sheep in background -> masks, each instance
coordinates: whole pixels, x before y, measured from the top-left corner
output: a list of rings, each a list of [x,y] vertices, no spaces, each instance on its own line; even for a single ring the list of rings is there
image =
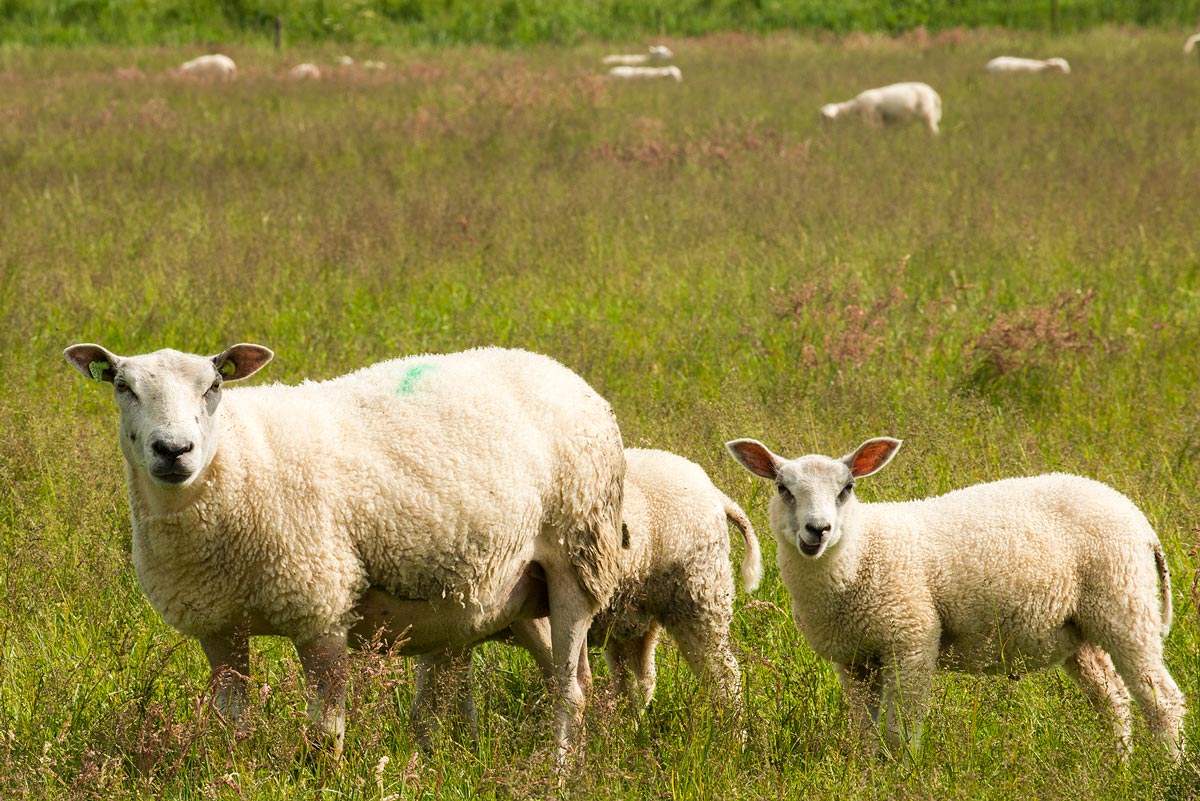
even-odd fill
[[[664,67],[619,66],[611,68],[608,72],[609,76],[617,79],[630,80],[672,78],[677,82],[682,82],[682,74],[679,67],[673,65]]]
[[[222,80],[230,80],[236,77],[237,68],[233,60],[228,56],[221,54],[210,54],[197,57],[182,64],[178,69],[180,74],[192,77]]]
[[[1189,54],[1194,51],[1198,44],[1200,44],[1200,32],[1189,37],[1186,41],[1183,50],[1184,54]]]
[[[401,653],[420,654],[469,645],[526,618],[550,616],[556,741],[564,753],[586,701],[577,677],[591,619],[608,601],[617,580],[624,453],[612,409],[580,377],[548,357],[499,347],[387,361],[329,381],[226,389],[225,383],[247,378],[273,358],[270,349],[243,343],[210,358],[170,350],[120,357],[95,344],[80,344],[65,350],[67,361],[86,376],[114,386],[132,518],[132,559],[139,582],[151,604],[169,625],[199,640],[212,668],[216,707],[235,720],[245,708],[250,635],[279,635],[294,640],[308,682],[314,731],[339,755],[343,744],[347,648],[380,638],[400,643]]]
[[[318,80],[322,77],[320,69],[316,64],[310,63],[301,63],[291,68],[289,72],[290,77],[294,79],[304,80],[309,79]]]
[[[1117,737],[1128,752],[1130,738],[1129,692],[1137,698],[1149,727],[1178,758],[1185,699],[1163,663],[1162,641],[1171,623],[1171,596],[1166,559],[1151,524],[1129,499],[1106,485],[1078,476],[1053,474],[976,485],[938,497],[899,503],[859,503],[853,494],[856,481],[882,469],[899,449],[900,440],[878,437],[838,460],[815,454],[787,461],[753,439],[728,442],[729,453],[751,473],[772,481],[779,489],[768,506],[781,577],[790,595],[794,620],[816,653],[834,663],[863,743],[874,750],[881,706],[885,711],[887,740],[893,748],[917,748],[937,668],[974,673],[999,673],[1015,677],[1028,671],[1061,664],[1091,702],[1112,720]]]
[[[674,52],[664,45],[651,45],[646,54],[618,54],[603,56],[602,63],[606,65],[640,66],[655,62],[670,61],[674,56]]]
[[[656,686],[655,649],[662,628],[673,638],[692,672],[709,684],[723,710],[736,715],[741,711],[740,671],[729,641],[734,592],[727,525],[731,522],[741,533],[745,548],[740,574],[745,591],[754,592],[762,577],[762,559],[757,539],[745,511],[715,486],[700,465],[674,454],[658,450],[627,449],[622,528],[629,546],[619,553],[619,582],[607,607],[593,618],[588,639],[591,645],[603,645],[605,660],[622,694],[638,712],[650,703]],[[418,740],[428,748],[436,722],[436,709],[445,708],[445,695],[453,692],[459,717],[476,731],[469,650],[421,659],[410,717]],[[531,652],[545,676],[553,676],[551,636],[546,619],[514,623],[511,639]],[[590,685],[590,673],[581,680]]]
[[[985,66],[986,71],[993,73],[1026,73],[1059,72],[1063,74],[1070,74],[1070,68],[1068,62],[1061,58],[1052,58],[1043,60],[1008,56],[1001,56],[989,60]]]
[[[934,135],[939,133],[938,125],[942,112],[941,98],[928,84],[918,82],[894,84],[864,91],[851,100],[838,103],[825,104],[820,110],[824,118],[832,120],[851,115],[857,115],[875,124],[892,123],[913,119],[923,121]]]

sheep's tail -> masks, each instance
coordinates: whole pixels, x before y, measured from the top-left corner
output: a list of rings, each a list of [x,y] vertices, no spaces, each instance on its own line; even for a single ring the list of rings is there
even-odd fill
[[[1159,582],[1160,606],[1162,619],[1160,631],[1163,638],[1169,633],[1172,621],[1173,611],[1169,570],[1165,555],[1159,543],[1155,541],[1152,545]]]
[[[758,587],[762,578],[763,567],[760,547],[755,533],[748,517],[739,505],[723,493],[718,490],[723,504],[725,514],[728,519],[741,533],[745,544],[745,551],[741,568],[741,579],[746,592],[753,593]]]

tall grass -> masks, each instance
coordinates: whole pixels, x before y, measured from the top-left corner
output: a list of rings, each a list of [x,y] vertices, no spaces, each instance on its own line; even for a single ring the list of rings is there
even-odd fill
[[[343,70],[320,82],[287,82],[285,62],[257,48],[236,48],[238,81],[209,85],[168,78],[183,49],[0,50],[0,355],[0,798],[535,797],[555,792],[548,703],[529,658],[496,645],[477,654],[482,735],[476,751],[447,740],[418,758],[405,721],[412,680],[407,661],[369,654],[356,659],[345,765],[331,766],[304,747],[302,684],[288,643],[266,637],[254,645],[254,699],[245,730],[233,735],[204,705],[206,670],[199,648],[164,626],[141,595],[129,561],[129,526],[112,399],[62,362],[63,346],[93,340],[123,354],[169,346],[212,353],[235,341],[258,341],[277,350],[265,381],[327,377],[394,355],[496,343],[547,352],[578,371],[614,403],[627,444],[671,449],[697,461],[749,511],[766,544],[767,578],[756,598],[739,598],[733,633],[745,671],[746,745],[713,716],[700,688],[669,644],[660,651],[658,697],[637,726],[612,701],[602,666],[573,793],[577,797],[1195,798],[1200,782],[1195,755],[1179,768],[1163,762],[1140,727],[1132,764],[1121,766],[1107,730],[1060,672],[1021,680],[939,676],[924,752],[912,765],[865,760],[854,753],[836,680],[790,623],[764,515],[767,491],[721,453],[723,440],[754,435],[784,453],[844,453],[872,434],[902,436],[906,447],[888,470],[860,486],[867,499],[912,498],[998,477],[1059,469],[1098,477],[1130,495],[1156,523],[1173,569],[1176,617],[1166,659],[1194,707],[1200,702],[1200,636],[1195,579],[1200,466],[1200,260],[1196,240],[1200,137],[1194,108],[1196,66],[1178,55],[1180,33],[1106,29],[1052,41],[1074,74],[1005,79],[980,74],[982,61],[1001,52],[1049,52],[1041,34],[972,34],[896,40],[859,36],[832,43],[785,35],[676,41],[683,84],[611,85],[598,75],[599,47],[374,52],[391,64],[383,74]],[[814,109],[878,82],[927,79],[945,98],[942,138],[911,128],[820,127]],[[338,51],[329,46],[303,54],[327,64]]]

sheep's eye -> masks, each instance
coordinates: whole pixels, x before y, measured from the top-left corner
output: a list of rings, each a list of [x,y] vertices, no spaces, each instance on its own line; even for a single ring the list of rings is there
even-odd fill
[[[849,482],[843,487],[838,496],[838,502],[844,502],[849,497],[853,490],[854,486],[854,482]]]
[[[778,484],[777,487],[779,495],[786,501],[793,501],[793,496],[790,490],[782,484]]]
[[[121,379],[114,380],[114,387],[117,393],[128,396],[136,400],[137,396],[136,395],[125,381]]]
[[[213,394],[219,391],[221,387],[222,383],[220,379],[216,379],[212,384],[207,390],[206,394]]]

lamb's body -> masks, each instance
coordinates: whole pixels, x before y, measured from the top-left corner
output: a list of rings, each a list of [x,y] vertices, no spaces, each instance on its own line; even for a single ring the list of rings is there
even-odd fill
[[[680,456],[659,450],[628,449],[622,518],[629,546],[619,553],[617,586],[608,605],[593,620],[588,638],[591,645],[603,645],[606,661],[621,690],[638,710],[651,701],[656,683],[654,652],[661,629],[670,633],[691,670],[709,685],[724,710],[736,714],[740,708],[740,672],[729,639],[734,593],[728,527],[730,521],[741,532],[746,547],[741,574],[746,591],[753,592],[761,578],[761,555],[753,529],[743,510],[715,486],[700,466]],[[474,713],[469,697],[468,655],[464,653],[430,666],[432,673],[421,679],[413,706],[414,726],[427,741],[431,714],[442,703],[431,696],[440,687],[460,691],[458,709],[470,719]],[[552,651],[546,619],[514,624],[514,641],[528,649],[544,672],[550,674]]]
[[[229,80],[236,77],[236,63],[229,57],[222,54],[209,54],[197,57],[182,64],[178,69],[182,74],[194,77],[222,80]]]
[[[122,410],[122,424],[133,525],[133,560],[139,581],[151,603],[171,626],[200,639],[215,669],[245,670],[245,638],[253,633],[289,636],[314,665],[338,662],[338,650],[381,632],[386,640],[401,638],[402,652],[416,654],[472,644],[521,619],[549,614],[554,625],[556,669],[566,672],[563,650],[571,629],[576,653],[592,614],[608,600],[616,580],[623,453],[611,408],[576,375],[545,356],[487,347],[458,354],[414,357],[385,362],[333,380],[226,390],[212,414],[215,453],[185,486],[165,488],[138,461],[146,439],[124,424],[154,397]],[[139,358],[104,357],[129,374],[149,374],[136,391],[151,394],[163,374],[203,368],[203,358],[162,351]],[[572,716],[582,707],[579,689],[566,689]],[[81,360],[96,359],[92,346],[78,346]],[[341,723],[329,720],[326,725],[340,739]],[[238,706],[237,687],[222,703]],[[571,723],[561,720],[559,734],[564,741]]]
[[[886,124],[914,120],[922,121],[934,135],[939,133],[938,125],[942,114],[941,96],[927,84],[919,82],[904,82],[864,91],[849,101],[827,104],[820,110],[824,117],[831,120],[853,115],[861,117],[875,124]]]
[[[857,503],[851,491],[855,478],[878,471],[899,445],[897,440],[872,440],[841,461],[813,456],[771,462],[760,443],[744,440],[729,444],[739,460],[756,474],[771,477],[788,492],[772,499],[770,510],[780,574],[792,600],[793,617],[815,652],[835,664],[860,728],[868,732],[886,707],[890,740],[917,745],[935,669],[1016,675],[1061,664],[1093,703],[1112,717],[1118,738],[1128,747],[1130,731],[1129,692],[1137,698],[1151,726],[1172,750],[1178,747],[1184,699],[1162,662],[1162,639],[1169,629],[1171,613],[1169,578],[1158,539],[1145,517],[1128,498],[1100,483],[1073,475],[1054,474],[976,485],[935,498],[899,503]],[[881,443],[892,445],[880,464]]]
[[[663,67],[627,66],[618,66],[610,69],[607,74],[613,78],[625,80],[648,80],[670,78],[678,82],[682,81],[682,74],[679,67],[672,65]]]
[[[985,66],[986,71],[994,73],[1033,73],[1056,72],[1069,75],[1070,69],[1068,62],[1061,58],[1039,59],[1005,56],[1001,56],[989,60]]]
[[[289,74],[293,79],[308,79],[319,80],[322,76],[321,69],[315,64],[307,62],[298,64],[290,69]]]

